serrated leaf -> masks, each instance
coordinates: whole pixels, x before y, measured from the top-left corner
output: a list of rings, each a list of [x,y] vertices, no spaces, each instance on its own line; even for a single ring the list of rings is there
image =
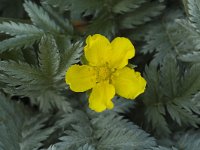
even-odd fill
[[[167,110],[169,113],[169,114],[172,118],[174,120],[181,126],[183,125],[181,124],[187,125],[191,125],[197,128],[198,127],[197,125],[200,121],[198,117],[199,116],[193,115],[193,113],[191,111],[189,112],[179,106],[172,104],[167,104]]]
[[[194,94],[198,91],[200,90],[200,76],[199,78],[200,70],[200,64],[195,64],[191,66],[191,69],[186,71],[184,76],[184,80],[183,78],[181,85],[182,88],[180,89],[181,91],[182,94],[183,92],[183,95],[189,95]]]
[[[65,32],[64,34],[70,35],[73,34],[73,27],[71,21],[66,18],[65,18],[62,16],[56,11],[52,9],[53,8],[48,5],[50,4],[46,4],[44,1],[42,4],[42,5],[45,10],[46,11],[47,11],[50,16],[55,20],[56,20],[57,25],[61,27],[59,28],[62,28]],[[58,2],[57,0],[56,3]]]
[[[47,35],[42,37],[39,47],[39,62],[41,71],[47,76],[53,77],[53,76],[57,74],[57,71],[59,67],[60,63],[60,54],[55,41],[53,37],[49,35]]]
[[[32,103],[38,104],[43,112],[47,112],[55,108],[55,106],[59,109],[64,111],[67,112],[71,111],[71,107],[69,103],[69,102],[66,101],[66,98],[60,95],[59,92],[61,85],[65,82],[60,83],[60,79],[59,81],[55,80],[51,77],[46,77],[39,69],[39,68],[32,67],[29,65],[25,63],[10,62],[2,61],[0,64],[0,71],[4,72],[0,75],[0,81],[8,86],[3,87],[5,88],[3,89],[11,94],[15,94],[30,97]]]
[[[180,54],[179,59],[185,62],[199,63],[200,61],[200,52],[196,51],[193,51],[193,52],[186,54],[181,55]]]
[[[41,34],[37,35],[21,35],[11,38],[5,40],[0,42],[0,53],[5,52],[3,51],[17,49],[26,48],[32,45],[36,42],[39,41],[42,36]]]
[[[101,114],[97,114],[90,111],[87,113],[79,111],[80,116],[74,116],[72,112],[73,119],[66,116],[64,120],[65,120],[66,124],[70,125],[70,121],[73,128],[72,130],[66,130],[65,133],[67,135],[60,138],[61,142],[56,144],[60,150],[74,149],[74,150],[80,147],[88,144],[94,147],[99,150],[103,149],[107,150],[114,149],[134,149],[132,150],[150,148],[156,145],[155,144],[154,138],[149,137],[149,134],[141,130],[135,125],[128,120],[123,118],[123,117],[116,114],[108,111]],[[84,126],[81,125],[84,124]]]
[[[49,127],[44,129],[45,123],[48,119],[48,118],[47,114],[46,117],[42,116],[38,116],[33,114],[29,111],[25,110],[23,106],[19,104],[13,103],[8,99],[1,95],[0,96],[0,104],[1,102],[0,109],[1,114],[0,119],[1,117],[0,124],[0,149],[5,150],[22,150],[33,149],[37,149],[43,145],[42,141],[46,140],[49,135],[54,131],[54,128]]]
[[[170,98],[173,98],[177,96],[178,94],[178,88],[180,87],[179,82],[180,84],[180,77],[179,72],[180,74],[179,68],[177,64],[177,62],[174,56],[172,55],[169,55],[165,56],[165,61],[164,59],[163,65],[161,69],[161,75],[162,75],[161,79],[162,83],[161,82],[162,86],[162,91],[164,95]],[[167,89],[169,90],[166,90]]]
[[[78,43],[76,43],[72,45],[67,49],[64,51],[61,57],[60,65],[58,71],[59,76],[62,77],[64,76],[67,69],[70,65],[77,63],[80,61],[80,58],[82,54],[83,46],[82,48],[82,43],[76,42]],[[65,44],[67,43],[62,43]]]
[[[145,41],[148,43],[142,47],[142,52],[146,54],[149,53],[155,53],[153,61],[153,63],[158,64],[162,64],[165,57],[165,56],[169,54],[176,55],[193,49],[192,41],[189,37],[189,33],[182,27],[181,27],[179,23],[173,22],[175,21],[170,18],[174,15],[178,17],[182,17],[182,12],[178,11],[170,11],[170,13],[163,18],[168,19],[168,22],[163,22],[161,25],[159,22],[153,25],[152,28],[149,28],[149,31],[145,37]]]
[[[60,150],[64,150],[71,149],[77,147],[81,147],[79,146],[86,144],[84,143],[89,143],[92,138],[92,131],[88,125],[83,126],[73,125],[73,129],[76,131],[71,130],[73,131],[67,131],[65,132],[69,135],[65,136],[64,136],[60,138],[61,142],[56,144],[56,145]]]
[[[160,83],[160,78],[161,78],[159,73],[157,69],[157,66],[153,63],[152,63],[147,67],[145,68],[145,72],[144,77],[148,84],[148,86],[144,94],[143,100],[146,105],[148,106],[155,102],[157,102],[161,101],[161,100],[163,96],[163,94],[159,91],[161,90]]]
[[[197,77],[198,72],[192,67],[191,72],[187,73],[181,81],[182,76],[180,74],[179,68],[174,56],[170,55],[166,57],[166,58],[163,64],[159,68],[154,64],[151,63],[148,69],[146,69],[146,73],[145,77],[147,81],[148,85],[145,94],[144,92],[143,100],[146,106],[145,110],[145,114],[147,118],[148,123],[150,123],[158,136],[168,136],[171,132],[168,127],[170,123],[167,120],[167,114],[176,122],[181,126],[185,125],[188,126],[192,126],[197,127],[200,121],[198,117],[195,113],[199,113],[199,109],[195,102],[192,101],[193,88],[199,88],[198,75]],[[189,73],[196,74],[193,76]],[[181,82],[183,84],[180,84],[180,80]],[[193,81],[196,80],[198,81]]]
[[[167,54],[172,53],[173,49],[173,47],[171,43],[170,42],[169,38],[172,38],[168,36],[165,31],[165,27],[164,29],[163,26],[159,25],[157,25],[153,28],[151,28],[151,29],[145,37],[145,41],[147,41],[147,44],[143,46],[142,51],[142,52],[146,54],[147,53],[153,53],[155,51],[157,52],[154,57],[154,62],[161,63],[163,59]]]
[[[114,106],[113,111],[117,112],[118,113],[124,113],[128,112],[130,108],[134,108],[134,106],[135,102],[130,100],[128,100],[124,98],[120,98],[122,97],[118,98],[114,98],[113,100],[115,107]]]
[[[38,80],[43,78],[40,71],[37,69],[25,63],[21,62],[18,63],[13,61],[8,62],[6,61],[1,61],[0,66],[0,70],[5,74],[9,76],[11,76],[19,80],[24,81],[30,81],[28,82],[35,81],[37,78]]]
[[[40,110],[43,112],[48,112],[52,111],[55,107],[56,105],[56,108],[65,112],[71,112],[72,110],[70,103],[67,100],[66,102],[66,98],[55,91],[47,90],[47,89],[43,91],[41,91],[40,96],[37,97],[37,102],[35,103],[39,104]]]
[[[124,1],[119,0],[113,7],[112,10],[114,13],[118,13],[123,14],[123,13],[132,11],[141,6],[141,4],[145,2],[147,0],[133,0],[135,1],[131,0],[122,0]]]
[[[148,2],[150,3],[146,3],[139,8],[123,17],[121,21],[120,20],[120,24],[121,28],[134,28],[138,25],[140,25],[150,21],[154,17],[160,15],[162,11],[165,7],[162,3],[152,2]]]
[[[159,105],[157,106],[151,106],[147,107],[145,111],[145,115],[147,118],[148,123],[152,125],[152,127],[157,135],[163,137],[168,137],[171,132],[166,121],[164,116],[165,114],[164,108],[161,104],[159,107]],[[148,124],[147,126],[149,126]]]
[[[200,134],[199,130],[195,131],[191,131],[193,130],[189,131],[183,134],[180,138],[177,143],[177,147],[180,149],[192,150],[196,150],[199,149],[200,145]]]
[[[22,131],[22,141],[25,141],[20,143],[20,150],[24,150],[31,149],[35,148],[35,149],[40,147],[44,144],[40,143],[40,141],[43,141],[49,137],[49,136],[55,129],[54,127],[50,128],[42,129],[45,125],[44,124],[47,120],[49,118],[45,118],[44,116],[36,116],[35,118],[31,118],[31,119],[26,121],[22,127],[25,128]]]
[[[34,3],[28,0],[26,0],[24,4],[24,7],[34,25],[38,27],[44,29],[42,30],[49,32],[47,31],[54,33],[59,33],[60,31],[59,25],[58,27],[56,24],[53,20],[52,21],[48,14],[42,7],[38,6]]]
[[[199,32],[200,32],[200,1],[198,0],[188,0],[188,11],[190,15],[189,20],[190,18],[190,20],[194,25]]]
[[[62,119],[58,120],[56,124],[57,126],[62,128],[68,126],[73,123],[73,124],[78,123],[82,123],[87,124],[88,120],[88,116],[82,111],[80,110],[76,110],[71,113],[66,113],[62,115]]]
[[[113,37],[113,34],[114,36],[117,30],[117,26],[116,23],[117,23],[115,19],[110,17],[107,13],[102,12],[98,17],[94,19],[90,25],[88,26],[87,31],[87,35],[98,33],[106,36],[109,38]]]
[[[148,149],[151,147],[155,146],[155,143],[153,138],[149,137],[149,135],[143,131],[138,128],[138,127],[123,119],[119,116],[107,117],[104,116],[104,121],[106,120],[107,124],[103,124],[99,125],[100,122],[102,122],[102,119],[97,120],[95,123],[98,127],[99,131],[97,135],[100,136],[100,139],[97,146],[98,149],[131,149],[135,150],[140,149]],[[120,120],[122,121],[120,124]],[[107,127],[110,126],[110,128]],[[144,143],[145,140],[145,145]]]
[[[94,12],[97,8],[98,10],[99,6],[102,6],[102,1],[96,0],[80,0],[82,1],[78,0],[67,0],[67,2],[62,3],[64,4],[68,4],[66,5],[70,6],[70,10],[72,11],[72,16],[76,18],[82,14],[83,13],[88,11],[89,12]]]
[[[176,27],[178,28],[174,30],[174,31],[176,39],[180,41],[180,46],[179,51],[181,52],[188,53],[190,51],[199,50],[200,48],[200,43],[199,45],[200,39],[200,33],[196,32],[195,28],[194,27],[188,20],[182,19],[177,19],[176,22],[177,22],[179,26]],[[176,31],[175,30],[178,30],[178,32]]]
[[[33,35],[31,36],[35,35],[37,36],[45,33],[40,29],[34,26],[29,24],[17,23],[11,21],[9,22],[4,22],[0,24],[0,32],[3,33],[10,34],[8,35],[14,36],[19,35],[17,36],[22,35]]]

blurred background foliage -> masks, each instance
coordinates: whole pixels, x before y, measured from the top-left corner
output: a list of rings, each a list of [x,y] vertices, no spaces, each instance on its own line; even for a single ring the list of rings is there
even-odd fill
[[[200,0],[194,0],[78,0],[37,0],[33,1],[27,0],[0,0],[0,101],[0,150],[35,150],[39,149],[52,150],[175,150],[198,150],[200,146],[200,132],[199,127],[200,121],[199,117],[200,113],[200,30]],[[65,72],[70,65],[80,63],[85,39],[89,34],[101,33],[111,40],[118,36],[129,37],[136,48],[136,57],[130,61],[130,65],[136,65],[136,70],[140,71],[147,81],[146,91],[134,101],[127,100],[118,97],[114,97],[115,108],[101,113],[96,113],[88,109],[87,98],[87,93],[75,93],[69,90],[64,80]]]

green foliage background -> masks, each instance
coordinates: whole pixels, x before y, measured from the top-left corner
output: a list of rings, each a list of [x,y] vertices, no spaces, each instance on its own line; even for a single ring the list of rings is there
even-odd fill
[[[0,150],[118,150],[196,150],[200,149],[200,75],[200,0],[194,0],[43,0],[39,1],[5,0],[0,0],[0,108]],[[70,91],[64,80],[66,70],[71,64],[79,63],[82,55],[85,38],[89,35],[99,33],[112,39],[118,36],[130,37],[136,48],[136,56],[129,64],[137,65],[136,70],[141,71],[147,82],[146,91],[134,101],[126,100],[117,96],[114,98],[115,108],[101,113],[95,113],[88,108],[87,93],[75,93]]]

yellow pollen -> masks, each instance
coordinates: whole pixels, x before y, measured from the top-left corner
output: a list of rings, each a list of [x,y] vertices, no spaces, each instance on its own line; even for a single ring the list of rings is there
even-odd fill
[[[104,66],[102,67],[98,67],[97,70],[97,82],[104,81],[105,80],[109,80],[110,79],[111,71],[108,67]]]

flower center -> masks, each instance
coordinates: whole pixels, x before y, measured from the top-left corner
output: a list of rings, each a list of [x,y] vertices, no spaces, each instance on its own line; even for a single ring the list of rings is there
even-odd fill
[[[106,66],[101,66],[103,67],[98,67],[97,70],[97,82],[106,81],[104,80],[109,80],[110,78],[111,72],[110,68],[109,68]]]

